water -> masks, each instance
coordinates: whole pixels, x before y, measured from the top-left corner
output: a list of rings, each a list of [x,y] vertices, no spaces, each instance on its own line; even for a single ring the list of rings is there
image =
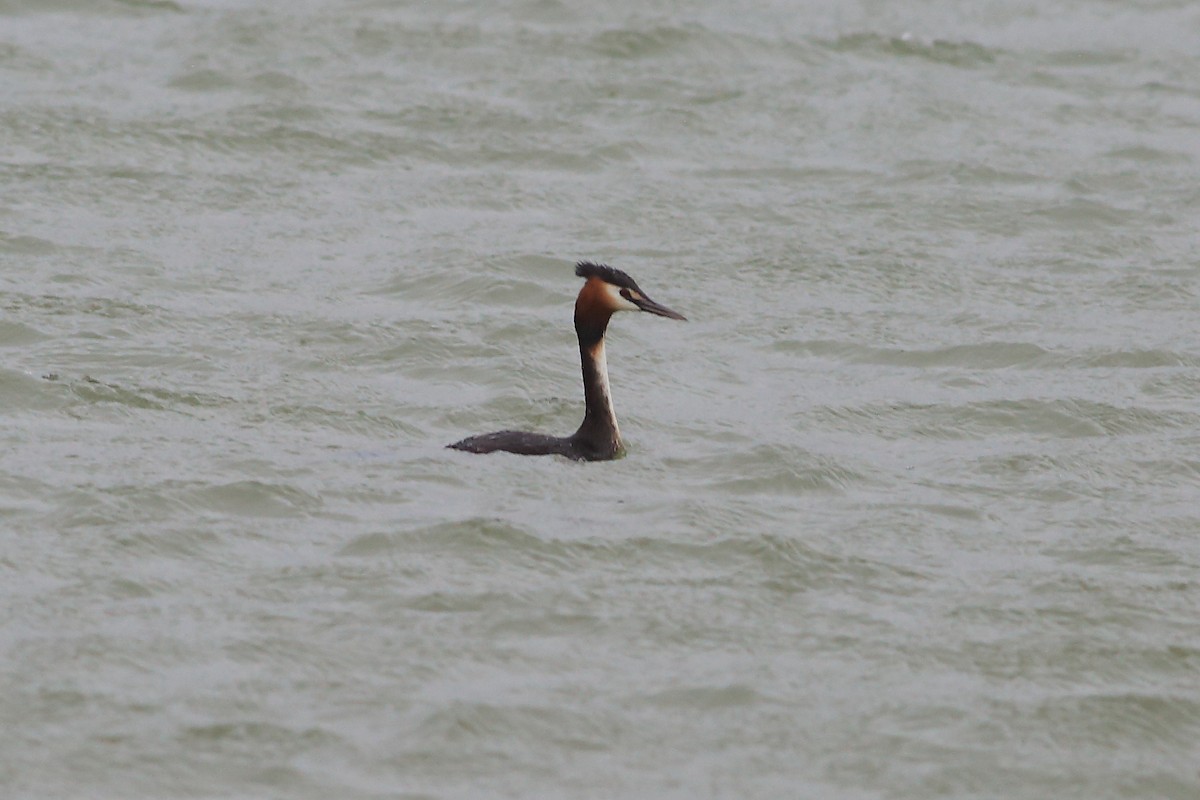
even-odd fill
[[[1197,322],[1200,141],[1196,6],[1188,3],[889,4],[461,3],[4,0],[0,5],[0,720],[0,795],[13,798],[336,797],[1193,798],[1200,794],[1200,326]],[[607,465],[454,453],[444,443],[508,426],[566,434],[578,424],[582,406],[570,314],[576,258],[610,261],[691,322],[621,315],[611,327],[610,372],[629,456]]]

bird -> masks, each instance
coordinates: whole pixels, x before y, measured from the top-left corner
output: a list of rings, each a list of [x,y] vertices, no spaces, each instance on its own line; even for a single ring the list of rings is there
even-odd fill
[[[562,437],[530,432],[506,430],[469,437],[446,446],[455,450],[483,454],[500,451],[522,455],[560,455],[576,461],[605,461],[623,456],[625,452],[611,398],[605,350],[605,334],[612,314],[622,311],[640,311],[671,319],[685,321],[684,316],[650,299],[627,273],[607,265],[581,261],[576,264],[575,275],[586,280],[575,301],[574,322],[580,351],[586,413],[580,427],[570,436]]]

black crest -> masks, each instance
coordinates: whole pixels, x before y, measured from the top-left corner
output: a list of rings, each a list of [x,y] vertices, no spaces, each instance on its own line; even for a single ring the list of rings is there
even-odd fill
[[[577,263],[575,273],[578,277],[587,278],[596,277],[610,284],[642,293],[634,280],[626,273],[618,269],[605,265],[585,261]]]

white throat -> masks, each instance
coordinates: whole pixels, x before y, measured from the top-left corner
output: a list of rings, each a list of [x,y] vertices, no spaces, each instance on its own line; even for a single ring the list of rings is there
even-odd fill
[[[597,377],[600,387],[602,399],[609,418],[612,422],[614,430],[619,438],[619,429],[612,400],[611,391],[608,373],[604,338],[600,342],[594,351],[597,369]]]

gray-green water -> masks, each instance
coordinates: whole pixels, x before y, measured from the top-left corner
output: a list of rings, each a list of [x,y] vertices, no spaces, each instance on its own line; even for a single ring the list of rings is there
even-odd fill
[[[1196,798],[1200,792],[1200,8],[1191,3],[576,3],[0,0],[0,794],[7,798]],[[465,435],[510,427],[569,433],[582,414],[571,310],[576,258],[610,261],[691,322],[621,315],[607,349],[628,458],[608,465],[455,453],[441,446]]]

